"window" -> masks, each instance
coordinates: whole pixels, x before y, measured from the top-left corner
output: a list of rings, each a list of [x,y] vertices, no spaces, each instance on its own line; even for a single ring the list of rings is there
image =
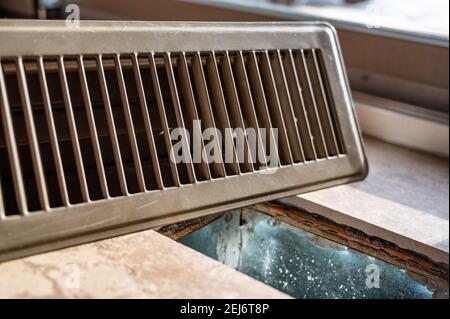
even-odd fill
[[[359,91],[408,104],[418,106],[426,112],[433,110],[437,118],[448,120],[449,102],[448,85],[449,71],[448,73],[449,3],[444,0],[433,0],[429,1],[417,0],[410,1],[406,0],[392,1],[384,0],[189,0],[186,2],[213,6],[260,15],[264,19],[273,19],[304,21],[326,20],[331,23],[338,29],[341,44],[346,63],[348,76],[353,90]]]

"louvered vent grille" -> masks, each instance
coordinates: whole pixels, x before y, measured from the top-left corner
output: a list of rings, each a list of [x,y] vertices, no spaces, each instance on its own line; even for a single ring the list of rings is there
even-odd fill
[[[220,52],[144,53],[65,57],[32,57],[2,60],[0,78],[3,102],[0,142],[3,201],[5,215],[21,214],[80,203],[211,180],[266,169],[251,161],[227,163],[223,151],[221,163],[172,163],[168,157],[175,141],[170,139],[170,130],[177,127],[185,127],[193,137],[193,120],[201,120],[205,127],[218,128],[224,137],[229,127],[278,128],[279,142],[277,153],[280,165],[291,165],[345,154],[339,126],[334,112],[320,50],[284,50]]]
[[[113,54],[100,50],[96,53],[49,54],[47,49],[31,50],[31,54],[0,54],[0,220],[0,239],[8,238],[0,246],[0,256],[13,256],[147,227],[247,204],[356,179],[365,173],[365,164],[358,132],[341,66],[334,39],[329,37],[329,28],[321,25],[297,26],[299,33],[304,28],[316,28],[316,34],[327,34],[327,42],[312,41],[315,45],[278,44],[257,49],[223,45],[215,49],[147,50],[121,50]],[[212,139],[222,146],[213,151],[220,161],[207,162],[206,156],[195,162],[193,137],[208,128],[217,128],[222,138],[213,133]],[[244,137],[244,160],[240,160],[237,138],[229,129],[278,129],[277,137],[271,130],[256,136],[256,152],[252,152],[249,137]],[[187,162],[175,163],[173,147],[178,141],[170,138],[174,128],[185,128],[191,138],[186,140]],[[277,167],[270,167],[254,158],[259,154],[276,159]],[[38,224],[43,227],[41,233],[25,232]],[[205,155],[205,146],[212,140],[201,139],[200,151]],[[229,146],[221,140],[234,141]]]

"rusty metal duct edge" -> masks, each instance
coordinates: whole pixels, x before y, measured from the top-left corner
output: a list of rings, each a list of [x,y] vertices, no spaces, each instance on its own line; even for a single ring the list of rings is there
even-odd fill
[[[27,21],[7,20],[0,23],[0,261],[159,226],[209,214],[362,179],[367,175],[368,169],[336,32],[330,25],[322,23],[207,23],[81,22],[79,28],[67,27],[63,21]],[[258,164],[248,155],[242,163],[236,160],[237,145],[232,144],[233,162],[172,163],[170,129],[180,127],[193,134],[192,120],[200,120],[205,127],[212,127],[227,135],[226,128],[278,128],[278,140],[275,148],[278,166],[270,168]]]

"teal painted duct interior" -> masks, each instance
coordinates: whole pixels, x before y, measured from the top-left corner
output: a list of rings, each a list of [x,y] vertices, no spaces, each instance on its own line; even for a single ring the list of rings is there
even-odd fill
[[[256,279],[297,298],[343,298],[347,299],[358,298],[433,298],[433,292],[414,278],[405,270],[297,228],[257,211],[246,209],[244,214],[241,210],[230,212],[212,223],[182,238],[180,242],[200,252]]]

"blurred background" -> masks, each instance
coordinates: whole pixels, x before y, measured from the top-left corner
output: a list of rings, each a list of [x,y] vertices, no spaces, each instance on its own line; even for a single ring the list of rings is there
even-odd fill
[[[78,4],[81,20],[105,20],[188,21],[309,21],[324,20],[333,24],[338,31],[350,81],[353,90],[416,106],[403,112],[414,112],[448,120],[448,78],[449,2],[444,0],[197,0],[5,0],[0,0],[0,17],[13,18],[65,19],[68,15],[66,9],[69,4]]]
[[[42,18],[64,18],[64,9],[67,4],[74,3],[80,5],[82,13],[82,19],[114,19],[153,20],[220,20],[259,19],[258,15],[274,13],[289,18],[289,14],[301,15],[305,19],[316,17],[327,19],[342,23],[359,24],[378,29],[388,29],[408,33],[416,33],[430,36],[448,38],[449,14],[449,2],[445,0],[280,0],[192,0],[188,1],[160,0],[134,0],[128,1],[114,0],[0,0],[0,8],[4,17]],[[237,15],[229,10],[242,10],[248,14]],[[224,11],[216,8],[227,9],[226,14],[218,14]]]

